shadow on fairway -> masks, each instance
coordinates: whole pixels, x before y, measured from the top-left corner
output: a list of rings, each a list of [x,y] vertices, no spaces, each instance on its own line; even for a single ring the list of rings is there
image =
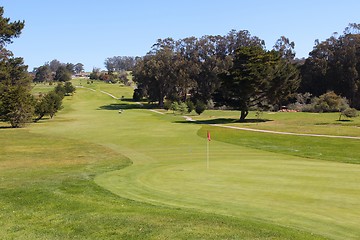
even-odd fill
[[[153,104],[141,104],[134,102],[128,102],[124,103],[120,103],[112,104],[101,106],[97,109],[100,110],[117,110],[124,109],[122,110],[135,109],[152,109],[157,108],[157,105]]]
[[[218,118],[214,119],[205,120],[191,121],[186,120],[180,121],[176,121],[173,123],[181,123],[200,124],[223,124],[240,123],[259,123],[272,121],[274,120],[266,119],[245,119],[245,121],[239,121],[239,119],[229,118]]]

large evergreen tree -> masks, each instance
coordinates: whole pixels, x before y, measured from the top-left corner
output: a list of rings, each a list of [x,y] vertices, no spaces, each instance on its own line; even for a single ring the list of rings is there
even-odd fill
[[[10,19],[8,18],[3,17],[4,11],[3,7],[0,7],[0,46],[3,47],[4,45],[12,43],[12,39],[15,38],[19,37],[24,26],[24,21],[20,21],[10,22]]]
[[[14,127],[21,127],[25,125],[25,123],[30,122],[33,114],[34,109],[33,107],[34,103],[32,95],[30,94],[31,86],[31,81],[27,72],[27,67],[23,62],[23,58],[15,58],[11,52],[5,49],[6,44],[12,43],[12,39],[19,36],[24,26],[24,22],[19,21],[11,22],[9,18],[4,18],[3,15],[4,10],[0,6],[0,118],[4,121],[9,122]]]
[[[233,108],[241,111],[240,121],[244,121],[247,116],[249,111],[252,107],[263,108],[271,105],[278,104],[285,99],[297,88],[299,81],[297,70],[298,69],[281,56],[280,52],[274,50],[270,51],[266,51],[262,46],[247,46],[238,48],[235,54],[232,68],[230,68],[227,74],[222,74],[221,78],[222,82],[219,91],[219,103],[224,104]]]

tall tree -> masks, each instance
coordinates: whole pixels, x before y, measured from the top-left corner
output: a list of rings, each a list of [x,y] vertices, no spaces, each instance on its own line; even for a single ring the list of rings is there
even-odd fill
[[[21,32],[24,27],[24,21],[20,21],[10,22],[10,18],[7,18],[3,17],[4,12],[4,8],[0,6],[0,46],[2,47],[8,44],[12,43],[12,39],[20,36]]]
[[[75,65],[72,63],[66,63],[65,68],[66,66],[66,68],[70,73],[71,74],[75,74]]]
[[[61,96],[54,91],[50,91],[49,93],[45,95],[45,101],[47,105],[47,114],[49,114],[51,118],[61,109],[62,105],[62,96]]]
[[[104,64],[109,74],[113,72],[130,71],[134,68],[136,62],[136,58],[135,57],[125,56],[116,56],[112,57],[105,59]]]
[[[71,73],[66,66],[62,65],[60,66],[59,66],[57,70],[55,75],[54,80],[62,82],[70,81],[71,79]]]
[[[84,65],[81,63],[77,63],[77,65],[76,63],[74,67],[75,73],[77,73],[78,74],[84,71]]]
[[[153,46],[151,51],[140,61],[138,63],[133,72],[134,80],[138,83],[138,88],[142,89],[147,96],[149,101],[158,101],[159,106],[163,107],[165,98],[170,96],[174,87],[176,87],[177,77],[174,62],[176,60],[176,56],[173,51],[175,46],[175,42],[171,39],[167,38],[169,39],[160,40]]]
[[[233,65],[227,74],[221,74],[222,84],[220,90],[222,101],[219,102],[241,111],[240,117],[240,121],[244,121],[248,114],[250,108],[253,107],[263,108],[271,104],[275,104],[287,97],[298,86],[299,80],[296,68],[283,61],[278,51],[267,51],[263,48],[259,46],[250,46],[248,47],[240,47],[236,52]]]
[[[349,24],[342,35],[335,34],[321,43],[317,41],[312,52],[302,68],[302,80],[300,90],[302,92],[310,92],[315,96],[319,96],[329,91],[333,91],[337,94],[347,98],[349,101],[351,107],[360,108],[360,35],[360,25],[356,24]]]
[[[289,60],[293,60],[295,57],[295,52],[294,50],[295,44],[294,42],[290,42],[290,40],[284,36],[281,36],[277,41],[274,46],[273,48],[280,53],[282,57]]]
[[[0,118],[5,121],[10,122],[12,127],[22,127],[28,122],[30,122],[33,114],[33,98],[30,93],[31,87],[31,81],[27,72],[27,67],[24,63],[22,58],[13,57],[12,53],[4,48],[6,44],[12,43],[12,39],[19,36],[24,26],[24,22],[22,21],[10,22],[10,18],[4,18],[3,15],[4,10],[0,6]]]
[[[35,72],[35,77],[33,81],[36,82],[48,82],[52,80],[52,74],[50,69],[48,65],[44,65],[39,67],[38,67]]]
[[[60,66],[65,65],[63,64],[58,60],[56,59],[53,60],[48,63],[48,64],[52,72],[56,72]]]

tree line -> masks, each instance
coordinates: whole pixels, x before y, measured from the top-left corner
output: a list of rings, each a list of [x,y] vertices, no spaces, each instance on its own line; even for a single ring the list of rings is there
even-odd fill
[[[194,104],[209,105],[241,110],[240,120],[244,120],[251,109],[269,109],[278,110],[284,105],[295,106],[299,94],[306,94],[310,96],[308,104],[297,104],[305,107],[301,110],[326,111],[330,109],[344,109],[329,107],[330,101],[318,104],[314,103],[328,98],[323,96],[334,96],[330,92],[343,99],[347,105],[353,108],[360,108],[360,81],[359,77],[360,67],[360,24],[349,24],[342,35],[334,35],[321,43],[316,39],[316,44],[307,59],[296,59],[294,49],[295,43],[283,36],[278,39],[271,50],[266,50],[264,41],[257,37],[250,34],[247,30],[237,31],[233,30],[223,36],[204,36],[200,38],[191,37],[177,40],[171,38],[159,39],[144,57],[138,58],[133,69],[133,80],[138,84],[134,92],[134,100],[145,98],[150,102],[158,102],[160,107],[164,107],[165,101]],[[323,106],[310,109],[308,106]]]
[[[43,65],[34,69],[33,72],[34,77],[33,80],[36,83],[44,83],[48,82],[50,83],[54,81],[65,82],[71,80],[73,74],[81,74],[84,70],[84,65],[81,63],[74,64],[72,63],[62,63],[56,59],[53,60],[49,62],[47,62]]]
[[[298,91],[302,93],[309,92],[315,96],[319,96],[329,91],[334,91],[335,93],[344,97],[348,100],[351,107],[360,109],[360,28],[360,24],[353,23],[348,25],[345,29],[342,35],[335,33],[329,38],[324,41],[320,42],[317,39],[313,48],[301,69],[302,82]]]
[[[297,64],[294,60],[294,43],[285,37],[281,37],[275,45],[273,50],[266,50],[264,41],[245,30],[239,31],[232,30],[226,36],[204,36],[200,38],[191,37],[175,41],[171,38],[159,39],[146,56],[136,62],[133,72],[134,80],[138,86],[134,94],[137,98],[146,97],[149,101],[158,102],[160,107],[164,107],[164,101],[190,102],[196,105],[202,105],[211,102],[219,106],[225,105],[241,111],[241,120],[245,119],[249,110],[253,107],[263,107],[276,104],[280,104],[287,99],[290,95],[299,85],[299,73]]]
[[[76,90],[69,81],[64,84],[61,83],[56,86],[54,90],[36,97],[31,93],[32,85],[32,79],[22,58],[13,56],[13,53],[5,48],[7,44],[11,44],[13,38],[19,37],[24,26],[24,21],[17,21],[11,22],[9,18],[3,17],[4,9],[0,6],[0,120],[10,123],[12,127],[22,127],[27,123],[34,121],[38,121],[46,115],[48,115],[52,118],[61,107],[62,101],[65,95],[71,94]]]
[[[130,84],[129,76],[129,72],[131,72],[136,64],[136,63],[139,58],[140,57],[122,56],[113,56],[115,57],[110,57],[105,59],[104,64],[107,71],[100,71],[100,68],[93,68],[93,69],[89,76],[91,80],[99,80],[112,83],[122,83],[126,85]]]

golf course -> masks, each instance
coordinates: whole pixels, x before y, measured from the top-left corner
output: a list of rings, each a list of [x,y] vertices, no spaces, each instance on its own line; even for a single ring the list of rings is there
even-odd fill
[[[187,120],[182,114],[153,108],[150,104],[131,101],[134,88],[116,84],[109,84],[97,80],[90,84],[83,79],[73,79],[73,85],[77,87],[75,95],[64,97],[62,110],[52,119],[45,118],[36,123],[20,129],[10,128],[7,123],[0,123],[0,223],[0,239],[339,239],[360,239],[360,118],[338,121],[339,113],[264,112],[259,116],[252,112],[245,123],[236,122],[240,113],[236,111],[208,110],[199,116],[195,113],[186,114]],[[50,91],[54,86],[39,84],[33,88],[33,93]],[[236,128],[267,131],[250,131]],[[211,135],[211,142],[207,137],[208,131]]]

